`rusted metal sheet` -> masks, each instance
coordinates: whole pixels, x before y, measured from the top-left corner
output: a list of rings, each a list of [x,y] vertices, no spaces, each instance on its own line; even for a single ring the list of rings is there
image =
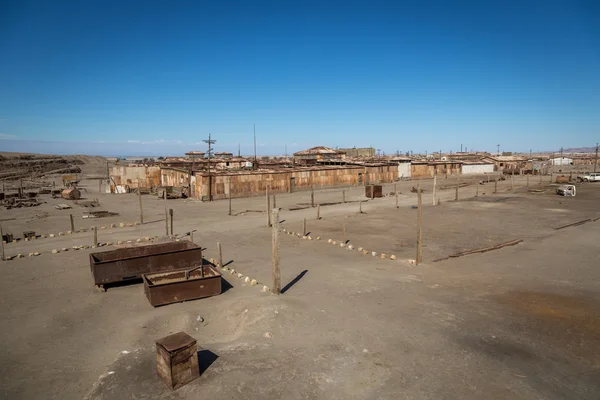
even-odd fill
[[[125,248],[90,254],[90,266],[95,285],[100,286],[107,284],[141,278],[145,274],[193,267],[202,261],[202,248],[189,241],[174,242]]]
[[[197,340],[182,331],[176,333],[155,341],[156,347],[157,372],[162,381],[171,389],[176,389],[190,382],[199,377],[199,368],[197,350]]]
[[[68,188],[70,189],[66,189],[61,192],[61,195],[63,199],[72,200],[77,200],[81,198],[81,194],[79,190],[75,188]]]
[[[367,185],[365,188],[365,196],[369,198],[378,198],[383,197],[383,190],[381,185]]]
[[[144,291],[149,301],[153,306],[157,306],[207,297],[217,295],[221,293],[221,275],[216,269],[209,265],[204,265],[194,270],[188,269],[143,275],[144,285]]]

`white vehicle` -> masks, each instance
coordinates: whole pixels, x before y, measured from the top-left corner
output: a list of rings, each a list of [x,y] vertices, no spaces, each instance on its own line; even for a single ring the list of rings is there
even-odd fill
[[[576,187],[573,185],[561,185],[556,189],[556,193],[563,196],[574,197],[576,194]]]
[[[585,173],[587,174],[583,175],[582,180],[585,182],[591,182],[596,181],[600,182],[600,173]]]

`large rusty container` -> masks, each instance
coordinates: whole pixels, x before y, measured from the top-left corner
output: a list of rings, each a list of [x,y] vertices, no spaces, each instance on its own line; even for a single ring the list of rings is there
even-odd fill
[[[81,198],[81,195],[80,191],[76,188],[70,188],[68,189],[64,189],[61,193],[61,195],[63,199],[72,200],[77,200]]]
[[[221,293],[221,275],[216,269],[209,265],[203,265],[202,267],[192,271],[190,269],[143,275],[144,285],[144,291],[151,305],[157,306],[197,299],[217,295]]]
[[[155,341],[156,347],[157,372],[162,381],[171,389],[176,389],[190,382],[199,377],[199,367],[197,351],[197,340],[184,332],[177,332],[177,333],[164,337]]]
[[[378,198],[383,197],[383,192],[382,185],[367,185],[365,188],[365,196],[368,198]]]
[[[95,285],[102,287],[106,284],[130,280],[139,279],[145,274],[181,269],[194,267],[202,263],[202,248],[189,241],[181,241],[143,246],[130,247],[90,254],[90,266]]]

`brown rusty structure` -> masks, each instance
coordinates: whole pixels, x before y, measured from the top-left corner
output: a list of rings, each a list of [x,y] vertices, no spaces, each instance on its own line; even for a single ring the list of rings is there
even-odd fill
[[[95,286],[103,287],[107,284],[139,279],[145,274],[189,268],[202,264],[202,248],[189,241],[181,241],[141,246],[129,247],[90,254],[90,267]]]
[[[155,341],[156,347],[157,373],[161,380],[171,389],[176,389],[190,382],[199,377],[200,373],[199,369],[196,339],[183,332],[177,332],[177,333],[164,337]]]
[[[163,273],[147,274],[143,274],[144,286],[144,292],[148,300],[153,307],[174,303],[203,298],[221,294],[221,275],[216,269],[209,265],[200,265],[196,268],[193,267],[189,269],[164,272]]]

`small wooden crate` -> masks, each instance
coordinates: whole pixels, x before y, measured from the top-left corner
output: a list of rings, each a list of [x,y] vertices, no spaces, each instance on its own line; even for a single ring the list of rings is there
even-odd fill
[[[190,382],[199,377],[199,369],[197,351],[197,340],[183,332],[179,332],[156,340],[156,348],[157,370],[159,376],[169,388],[176,389]]]

